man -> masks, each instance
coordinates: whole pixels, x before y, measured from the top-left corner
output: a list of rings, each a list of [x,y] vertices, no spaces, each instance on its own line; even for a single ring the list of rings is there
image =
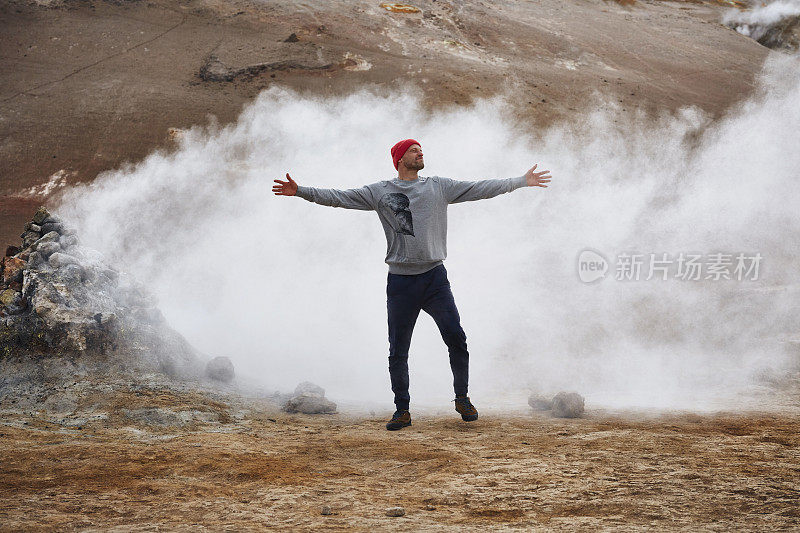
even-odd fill
[[[388,430],[397,430],[411,425],[408,366],[408,353],[414,326],[421,309],[433,317],[448,348],[450,363],[454,378],[455,408],[464,421],[476,421],[479,415],[467,396],[469,355],[464,333],[443,262],[446,257],[447,204],[490,198],[526,186],[546,187],[551,178],[549,171],[535,172],[536,164],[521,177],[468,182],[435,176],[419,177],[417,172],[425,167],[420,143],[411,138],[395,143],[390,152],[399,176],[391,181],[385,180],[356,189],[340,190],[298,186],[287,172],[287,181],[276,180],[272,190],[276,195],[297,196],[318,204],[345,208],[376,211],[383,226],[387,240],[386,262],[389,266],[387,281],[387,302],[389,342],[389,370],[396,411],[386,426]]]

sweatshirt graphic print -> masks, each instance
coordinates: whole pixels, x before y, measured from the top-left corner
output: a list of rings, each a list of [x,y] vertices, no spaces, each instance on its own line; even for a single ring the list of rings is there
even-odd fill
[[[409,181],[397,179],[381,181],[355,189],[341,190],[298,186],[297,196],[314,203],[335,207],[376,211],[384,229],[387,242],[387,252],[385,260],[392,274],[410,275],[423,273],[443,263],[446,257],[447,223],[447,208],[448,204],[491,198],[500,194],[510,192],[527,184],[525,177],[471,181],[462,181],[434,176]]]

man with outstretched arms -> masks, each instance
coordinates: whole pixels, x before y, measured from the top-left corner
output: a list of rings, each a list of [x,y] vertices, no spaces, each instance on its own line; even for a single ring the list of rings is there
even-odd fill
[[[421,310],[432,316],[448,348],[450,363],[454,378],[455,408],[464,421],[475,421],[479,415],[467,396],[469,356],[465,336],[443,262],[446,258],[447,204],[490,198],[526,186],[546,187],[551,178],[548,171],[535,172],[537,164],[520,177],[474,181],[460,181],[436,176],[420,177],[417,172],[425,167],[420,143],[412,139],[405,139],[395,144],[390,151],[394,166],[398,172],[397,178],[378,182],[355,189],[341,190],[300,186],[286,173],[286,181],[276,180],[272,190],[276,195],[297,196],[316,204],[353,209],[376,211],[384,229],[387,241],[386,263],[390,266],[387,281],[387,300],[389,345],[389,370],[396,411],[386,426],[390,431],[411,425],[408,366],[408,354],[414,325]]]

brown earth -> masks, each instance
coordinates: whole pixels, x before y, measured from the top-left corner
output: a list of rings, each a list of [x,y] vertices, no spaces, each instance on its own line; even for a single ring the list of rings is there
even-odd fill
[[[202,402],[165,391],[145,399],[122,398],[105,419],[70,428],[34,412],[5,417],[0,428],[0,531],[105,530],[119,531],[258,530],[406,530],[501,529],[593,531],[600,529],[628,530],[741,531],[798,530],[800,521],[800,418],[795,414],[756,413],[703,415],[679,413],[645,417],[635,413],[590,412],[586,419],[562,420],[539,415],[484,416],[471,425],[452,417],[415,417],[412,426],[396,433],[383,430],[384,418],[368,417],[287,415],[265,404],[242,420],[179,429],[126,426],[118,411],[121,406],[166,405],[203,409]],[[387,518],[386,508],[404,506],[405,517]],[[330,506],[330,515],[321,515],[323,506]],[[220,403],[206,407],[218,411]]]
[[[398,89],[401,80],[421,87],[430,107],[465,104],[473,98],[511,90],[520,120],[532,127],[577,118],[591,93],[598,90],[627,108],[641,107],[653,113],[695,104],[716,116],[747,95],[769,50],[719,24],[721,10],[730,6],[716,1],[664,2],[655,0],[627,2],[541,0],[536,2],[423,0],[414,4],[419,10],[413,13],[391,12],[375,1],[328,1],[310,5],[301,1],[207,0],[5,0],[0,7],[0,94],[0,243],[17,243],[18,230],[48,193],[22,191],[46,183],[51,175],[63,170],[66,183],[90,181],[100,172],[141,158],[156,149],[171,147],[170,129],[206,123],[210,113],[224,123],[235,120],[242,107],[266,87],[280,85],[319,95],[345,94],[363,86]]]

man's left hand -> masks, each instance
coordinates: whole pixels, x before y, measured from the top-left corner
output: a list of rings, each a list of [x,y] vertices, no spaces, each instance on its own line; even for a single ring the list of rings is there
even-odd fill
[[[525,175],[527,182],[527,186],[539,186],[545,188],[547,187],[547,183],[549,183],[552,176],[549,174],[549,170],[538,172],[534,172],[538,165],[539,164],[535,164],[531,169],[527,171]]]

